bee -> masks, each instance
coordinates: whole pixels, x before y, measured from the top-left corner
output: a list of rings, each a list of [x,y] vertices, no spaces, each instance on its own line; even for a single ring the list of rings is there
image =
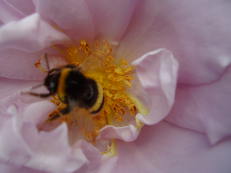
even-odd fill
[[[81,72],[79,67],[75,65],[69,64],[62,66],[58,68],[54,68],[49,70],[49,65],[47,60],[47,56],[45,55],[48,71],[47,76],[46,76],[42,85],[46,87],[49,93],[43,93],[27,92],[28,94],[42,98],[46,98],[48,97],[57,95],[60,101],[66,105],[66,107],[62,109],[59,113],[52,116],[49,120],[53,120],[58,118],[62,115],[68,114],[77,106],[81,108],[87,109],[91,114],[95,114],[99,112],[102,108],[104,104],[103,90],[100,84],[95,80],[87,77]]]

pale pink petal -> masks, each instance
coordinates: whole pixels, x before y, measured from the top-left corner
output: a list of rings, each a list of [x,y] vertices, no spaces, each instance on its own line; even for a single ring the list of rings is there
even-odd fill
[[[137,137],[139,133],[139,131],[134,125],[131,125],[127,126],[119,127],[111,126],[107,126],[101,129],[99,134],[98,139],[119,139],[127,142],[134,141]]]
[[[26,144],[22,138],[21,139],[20,133],[16,127],[17,125],[17,121],[15,120],[16,119],[11,117],[3,123],[1,123],[0,138],[1,141],[0,146],[0,159],[4,161],[9,161],[15,164],[24,165],[30,158],[30,149]],[[16,112],[16,108],[14,107],[10,107],[8,110],[8,116],[12,116],[11,115],[10,113],[14,113]],[[2,113],[1,116],[3,116]]]
[[[133,63],[136,67],[136,72],[139,80],[145,92],[148,105],[146,105],[149,109],[149,115],[138,114],[136,117],[146,124],[154,124],[160,121],[167,116],[173,104],[174,100],[176,84],[177,76],[178,64],[170,51],[163,49],[159,49],[154,51],[146,53],[135,61]]]
[[[172,54],[168,51],[164,49],[159,49],[154,51],[146,53],[135,61],[133,63],[136,67],[136,73],[144,91],[146,102],[142,103],[150,110],[149,111],[148,115],[143,115],[139,112],[136,116],[137,120],[138,119],[142,122],[149,125],[156,124],[167,116],[173,104],[175,92],[177,75],[178,65]],[[133,124],[126,126],[122,127],[108,126],[104,127],[100,132],[99,139],[110,139],[114,138],[129,142],[135,140],[139,134],[139,130]],[[143,103],[148,103],[146,105]]]
[[[86,3],[84,0],[70,0],[66,1],[60,0],[56,0],[55,2],[52,0],[39,0],[35,1],[36,7],[36,9],[40,15],[57,25],[57,27],[63,30],[69,35],[70,35],[72,39],[80,40],[81,39],[93,39],[94,35],[94,24],[93,20]]]
[[[46,63],[44,57],[44,53],[48,53],[48,55],[49,67],[52,68],[66,64],[66,62],[62,57],[49,55],[49,50],[45,50],[37,52],[30,53],[14,49],[3,49],[5,50],[0,50],[0,77],[8,78],[13,79],[30,80],[34,80],[43,83],[43,81],[47,73],[42,71],[35,67],[35,63],[39,61],[40,60],[41,65],[46,71],[47,69]]]
[[[12,21],[16,21],[23,17],[23,14],[19,11],[13,7],[8,4],[8,3],[3,0],[0,0],[0,21],[3,23],[7,23]]]
[[[211,82],[219,78],[219,77],[231,62],[230,53],[231,55],[231,19],[231,12],[230,14],[231,3],[228,1],[210,0],[212,1],[204,0],[183,1],[181,0],[166,0],[162,1],[152,0],[144,0],[139,6],[126,33],[127,33],[121,43],[120,50],[120,55],[123,56],[136,58],[137,57],[148,51],[159,48],[166,48],[173,52],[174,55],[178,60],[180,64],[179,75],[179,79],[181,83],[187,83],[194,84]]]
[[[33,13],[34,13],[35,9],[34,5],[32,1],[33,0],[23,0],[17,1],[19,0],[5,0],[5,2],[6,2],[10,5],[18,10],[25,15],[29,15]]]
[[[97,167],[93,167],[90,165],[86,165],[82,167],[82,168],[75,172],[76,173],[111,173],[113,171],[118,159],[117,156],[113,157],[109,157],[105,156],[101,161],[101,164]]]
[[[85,165],[75,172],[76,173],[93,173],[91,172],[98,173],[98,172],[101,173],[97,170],[99,170],[102,164],[104,164],[104,162],[106,162],[103,158],[102,160],[102,156],[96,148],[92,147],[92,145],[87,142],[83,140],[79,140],[74,147],[79,148],[81,148],[88,161]],[[107,166],[113,166],[113,163],[108,163],[109,165]]]
[[[222,77],[217,81],[213,83],[199,86],[181,85],[178,87],[176,95],[176,102],[174,106],[170,116],[169,115],[168,120],[182,127],[188,128],[202,132],[206,133],[212,143],[216,142],[227,136],[231,136],[231,120],[230,116],[231,108],[230,104],[231,92],[230,88],[231,82],[231,68],[228,68]]]
[[[96,36],[100,38],[106,39],[110,41],[115,42],[119,41],[124,34],[126,30],[135,9],[137,5],[139,0],[97,0],[99,1],[91,0],[86,0],[87,3],[93,18],[96,30]]]
[[[118,158],[117,156],[113,156],[115,157],[108,158],[102,161],[104,162],[102,163],[100,168],[97,173],[109,173],[113,172],[113,171],[115,168],[116,163],[117,163]]]
[[[56,106],[52,103],[50,101],[46,101],[42,100],[38,102],[37,102],[27,105],[27,107],[23,111],[23,115],[18,116],[19,120],[20,118],[26,123],[30,123],[30,125],[34,126],[35,129],[37,124],[38,126],[38,124],[46,119],[48,114],[55,109]],[[27,134],[29,135],[24,137],[29,139],[29,137],[27,137],[31,134]],[[33,142],[33,140],[30,141]],[[29,131],[28,133],[30,133]],[[42,131],[41,133],[43,133]]]
[[[43,132],[37,133],[34,125],[33,124],[37,124],[46,118],[46,116],[41,116],[41,114],[46,115],[49,113],[48,106],[50,107],[50,111],[54,109],[54,105],[49,102],[39,102],[41,103],[36,103],[27,108],[26,112],[24,114],[26,120],[24,125],[23,129],[23,133],[24,138],[35,153],[35,155],[30,161],[27,166],[35,168],[39,166],[37,169],[41,169],[41,164],[44,164],[44,170],[48,170],[52,168],[51,172],[73,172],[71,171],[81,168],[85,164],[90,164],[90,166],[97,167],[101,158],[99,152],[89,144],[83,141],[79,141],[72,147],[69,146],[67,131],[66,125],[64,124],[60,126],[54,130],[50,132]],[[37,109],[42,110],[36,115],[35,109]],[[43,162],[44,155],[46,155],[46,158]],[[30,122],[32,124],[25,124],[28,123]]]
[[[10,48],[14,48],[29,52],[37,51],[48,47],[55,43],[59,43],[61,42],[68,41],[68,37],[64,34],[59,31],[56,30],[50,25],[42,19],[39,15],[35,13],[21,20],[13,22],[11,22],[5,25],[0,28],[0,49]]]
[[[218,144],[219,145],[212,146],[208,143],[205,136],[201,134],[191,131],[176,127],[167,123],[163,122],[155,126],[149,127],[145,127],[136,141],[132,143],[119,142],[118,146],[119,156],[117,166],[113,169],[113,173],[123,173],[127,172],[138,173],[151,173],[155,172],[160,173],[196,173],[194,172],[203,173],[229,173],[231,169],[230,161],[231,157],[231,140],[229,139]]]
[[[12,164],[6,163],[3,162],[2,164],[0,161],[0,172],[3,173],[46,173],[41,171],[35,170],[21,166]]]
[[[1,100],[5,98],[9,97],[21,92],[22,90],[26,91],[24,90],[28,89],[33,86],[36,85],[37,82],[31,81],[16,80],[12,80],[4,78],[0,78],[0,100]]]
[[[36,85],[39,83],[32,81],[27,81],[11,80],[3,78],[0,78],[0,86],[1,84],[0,91],[0,118],[2,118],[2,122],[1,120],[0,125],[1,127],[1,123],[5,123],[5,121],[4,120],[9,118],[9,115],[5,113],[9,111],[9,106],[13,105],[19,110],[23,110],[26,105],[30,104],[39,100],[39,98],[30,96],[28,95],[22,95],[22,91],[29,91],[31,87]]]
[[[83,145],[77,144],[72,147],[69,145],[67,133],[67,129],[65,124],[63,124],[57,128],[49,132],[39,132],[36,127],[41,120],[51,111],[54,109],[54,105],[49,102],[37,102],[25,107],[26,109],[22,110],[18,110],[15,105],[10,105],[6,113],[10,116],[1,126],[0,135],[1,141],[0,146],[0,159],[7,161],[12,164],[22,165],[26,167],[49,172],[58,172],[67,173],[72,172],[80,168],[86,164],[91,164],[93,161],[96,168],[98,166],[101,158],[101,156],[97,150],[91,145],[86,143]],[[77,142],[80,143],[81,141]]]
[[[31,80],[41,80],[45,77],[46,73],[42,72],[34,66],[35,62],[39,60],[39,58],[45,53],[41,52],[37,52],[29,53],[27,52],[14,49],[2,49],[4,50],[0,50],[0,76],[2,77],[14,79]]]

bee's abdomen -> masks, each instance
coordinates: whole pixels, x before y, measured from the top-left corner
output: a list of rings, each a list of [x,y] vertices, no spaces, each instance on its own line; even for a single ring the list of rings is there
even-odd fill
[[[95,82],[97,90],[96,92],[97,96],[96,94],[96,99],[94,100],[94,104],[90,107],[89,111],[94,114],[99,112],[102,108],[104,103],[103,89],[102,87],[99,83]]]
[[[67,88],[66,93],[71,100],[76,102],[76,104],[80,107],[88,109],[90,113],[96,113],[100,111],[102,109],[104,100],[103,99],[103,90],[100,84],[98,84],[95,80],[85,77],[81,72],[77,71],[72,71],[69,75],[67,81],[66,80]]]

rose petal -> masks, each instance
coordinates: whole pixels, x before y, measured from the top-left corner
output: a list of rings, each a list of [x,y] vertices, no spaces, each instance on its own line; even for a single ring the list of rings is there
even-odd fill
[[[15,0],[5,0],[5,2],[6,2],[13,7],[19,10],[21,10],[19,11],[25,15],[29,15],[33,13],[34,13],[35,9],[34,5],[32,1],[33,0],[19,0],[21,1]]]
[[[110,0],[102,0],[98,1],[92,0],[87,0],[88,6],[92,15],[96,29],[96,36],[100,38],[106,39],[110,41],[115,42],[119,41],[122,36],[127,28],[136,6],[137,6],[138,2],[138,0],[116,0],[118,1]]]
[[[127,126],[121,127],[110,126],[107,126],[101,129],[99,134],[98,139],[119,139],[127,142],[134,141],[137,137],[139,133],[139,131],[135,126],[131,125]]]
[[[22,91],[29,91],[31,87],[36,85],[36,83],[32,81],[28,81],[12,80],[7,79],[3,78],[0,78],[0,86],[1,84],[0,91],[0,118],[2,115],[3,119],[4,117],[8,119],[10,117],[4,113],[7,112],[9,107],[9,106],[14,105],[18,110],[19,111],[23,110],[28,103],[32,103],[36,101],[38,101],[39,98],[30,96],[28,95],[22,95]],[[4,122],[5,121],[1,122],[4,123]]]
[[[79,170],[74,173],[94,173],[92,172],[97,173],[111,173],[113,170],[115,166],[117,161],[117,157],[107,157],[107,156],[103,159],[102,160],[102,161],[100,165],[96,168],[92,169],[93,168],[89,165],[85,166],[87,165],[84,166]]]
[[[112,157],[110,158],[104,159],[103,162],[100,167],[96,173],[111,173],[113,171],[117,161],[117,157]],[[89,173],[91,173],[90,171]]]
[[[27,89],[36,84],[36,82],[32,81],[13,80],[8,79],[4,78],[0,78],[0,100],[1,100],[7,97],[12,96],[16,94],[21,92],[22,91]]]
[[[118,145],[119,156],[117,166],[113,169],[115,173],[120,173],[129,172],[138,173],[142,172],[149,173],[155,172],[162,173],[177,173],[182,172],[193,173],[197,172],[222,173],[229,173],[231,169],[230,161],[231,157],[231,149],[230,151],[231,144],[230,140],[225,141],[215,146],[211,147],[208,143],[204,135],[170,125],[164,122],[152,127],[145,127],[139,137],[135,142],[131,143],[127,143],[119,142]]]
[[[14,48],[25,51],[30,52],[32,52],[40,50],[48,47],[55,43],[67,41],[68,37],[62,33],[56,30],[50,25],[42,19],[39,15],[35,13],[21,20],[15,22],[11,22],[5,25],[0,28],[0,47],[1,49],[8,48]]]
[[[27,168],[20,166],[7,163],[1,163],[0,161],[0,172],[5,173],[17,173],[15,172],[20,173],[45,173],[40,171],[39,171],[28,168]]]
[[[147,53],[132,63],[136,66],[136,72],[148,100],[146,106],[150,108],[149,115],[143,115],[140,113],[135,117],[145,124],[151,125],[157,123],[163,119],[167,116],[173,104],[174,100],[175,91],[178,65],[173,56],[170,52],[164,49],[160,49]],[[103,128],[100,132],[99,139],[113,139],[113,138],[122,140],[127,142],[132,141],[136,139],[139,133],[139,129],[137,129],[133,124],[128,126],[120,127],[111,126],[107,126]]]
[[[147,97],[150,110],[150,114],[146,116],[138,113],[137,118],[146,124],[154,124],[162,120],[169,112],[171,108],[174,101],[175,92],[177,75],[178,65],[172,54],[168,51],[164,49],[159,49],[154,51],[146,53],[135,61],[133,63],[136,67],[136,72],[142,86],[146,93]]]
[[[77,171],[75,172],[82,173],[91,173],[93,172],[98,173],[96,172],[102,173],[96,170],[99,170],[101,165],[104,164],[102,158],[102,156],[96,148],[92,147],[92,145],[85,141],[81,140],[74,145],[74,147],[79,148],[81,148],[86,157],[88,161],[88,163],[87,163]],[[112,167],[113,163],[109,163],[109,167],[111,165]]]
[[[230,114],[231,110],[230,103],[231,91],[230,93],[231,73],[231,68],[229,68],[224,74],[221,79],[213,83],[205,85],[197,86],[180,86],[177,90],[176,98],[176,102],[174,106],[170,116],[169,115],[168,120],[182,127],[188,128],[202,132],[207,134],[209,138],[211,143],[215,143],[227,136],[231,136],[231,121]]]
[[[70,35],[72,39],[80,40],[81,39],[93,39],[94,35],[94,25],[92,20],[92,16],[91,16],[86,3],[84,0],[77,0],[79,1],[73,0],[64,1],[62,0],[56,0],[54,4],[54,0],[38,0],[40,1],[36,1],[36,9],[40,15],[58,25],[58,29],[59,28],[63,29],[66,33]]]
[[[7,23],[12,21],[16,21],[23,17],[23,14],[19,11],[13,7],[11,6],[6,2],[2,0],[0,2],[0,21],[3,23]]]
[[[39,102],[28,105],[22,113],[18,112],[17,107],[8,109],[13,109],[6,112],[12,116],[1,125],[0,136],[2,142],[0,144],[0,158],[13,164],[23,165],[23,166],[39,170],[51,172],[58,172],[67,173],[72,172],[78,169],[84,165],[90,163],[92,158],[94,158],[95,166],[98,166],[97,161],[101,158],[99,153],[94,150],[92,145],[85,144],[84,146],[78,145],[71,147],[68,142],[67,131],[66,125],[64,124],[53,130],[49,132],[38,132],[36,127],[39,121],[52,107],[49,107],[47,102]],[[14,107],[13,105],[10,107]]]
[[[11,118],[1,124],[0,137],[1,141],[0,146],[0,159],[6,161],[8,161],[22,165],[26,163],[30,158],[29,152],[30,154],[30,149],[26,144],[25,142],[21,137],[17,128],[15,128],[17,125],[16,119],[15,118]]]
[[[184,1],[178,0],[166,0],[162,1],[150,0],[143,0],[135,14],[123,40],[122,40],[120,48],[120,55],[123,56],[137,58],[145,52],[163,47],[171,50],[180,63],[179,76],[180,83],[197,84],[210,82],[216,80],[231,63],[231,46],[231,36],[230,32],[231,28],[230,11],[231,5],[229,1],[205,0]]]
[[[23,117],[20,117],[26,120],[25,121],[25,122],[29,122],[35,125],[38,124],[43,121],[46,120],[48,114],[54,110],[56,108],[54,104],[49,101],[42,101],[38,102],[28,105],[25,111],[24,112]]]
[[[22,51],[14,49],[3,49],[5,50],[0,50],[0,76],[3,77],[14,79],[31,80],[38,80],[42,81],[42,80],[45,76],[47,74],[42,72],[34,66],[35,62],[39,60],[39,59],[43,53],[44,52],[39,52],[29,53]]]
[[[99,165],[100,156],[98,152],[90,145],[86,143],[80,144],[84,142],[80,141],[75,145],[71,149],[68,142],[67,129],[65,123],[61,126],[50,132],[40,132],[39,134],[31,130],[32,126],[27,126],[30,124],[25,124],[23,129],[24,133],[23,134],[24,138],[32,149],[38,156],[36,156],[30,161],[28,166],[35,168],[38,166],[41,168],[41,164],[44,164],[45,167],[44,170],[48,170],[52,168],[54,172],[71,172],[74,170],[78,169],[84,165],[90,162],[95,162],[95,166]],[[35,103],[29,106],[24,114],[26,121],[33,124],[37,124],[42,121],[47,117],[41,116],[41,114],[46,115],[50,112],[49,109],[54,109],[54,105],[48,102],[42,102],[38,103]],[[52,159],[47,162],[43,163],[42,159],[44,154],[48,155],[45,157]],[[39,109],[41,111],[35,111]],[[92,156],[95,159],[91,159]],[[26,129],[29,128],[30,130]]]
[[[23,134],[25,139],[32,150],[33,152],[33,157],[25,164],[26,166],[40,170],[48,171],[53,172],[72,172],[75,170],[80,168],[87,160],[84,155],[80,149],[76,149],[75,154],[77,155],[75,156],[74,156],[68,144],[67,135],[67,133],[65,126],[61,126],[51,132],[39,132],[41,133],[36,135],[36,131],[32,129],[34,128],[33,127],[25,124],[23,128]]]

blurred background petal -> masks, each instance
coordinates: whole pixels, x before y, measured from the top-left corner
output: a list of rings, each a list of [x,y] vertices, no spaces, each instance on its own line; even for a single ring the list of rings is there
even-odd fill
[[[23,13],[10,5],[10,4],[3,0],[0,0],[0,20],[3,25],[3,23],[7,23],[9,22],[18,20],[23,17]]]
[[[59,43],[64,42],[69,40],[69,38],[63,33],[55,29],[49,24],[45,21],[37,14],[35,13],[20,20],[11,22],[7,24],[2,26],[0,29],[0,50],[7,48],[13,48],[21,50],[28,52],[32,52],[47,48],[55,43]]]
[[[159,50],[154,50],[145,54],[133,62],[133,66],[135,64],[137,76],[141,84],[142,88],[145,92],[146,105],[149,110],[148,115],[144,115],[138,114],[136,117],[146,124],[155,124],[160,121],[164,119],[168,114],[174,102],[175,95],[175,91],[177,80],[178,64],[173,55],[170,51],[163,49],[157,49]]]
[[[231,5],[230,1],[224,0],[195,0],[191,1],[173,0],[166,0],[162,1],[158,0],[143,0],[140,3],[121,43],[119,54],[128,57],[137,57],[150,50],[161,48],[166,48],[173,52],[174,55],[178,60],[180,64],[179,75],[179,82],[186,84],[198,84],[207,83],[218,79],[231,62],[231,32],[231,15],[230,11]]]
[[[97,38],[106,39],[113,42],[118,43],[118,42],[125,33],[126,30],[136,8],[139,0],[96,0],[98,1],[92,0],[86,0],[88,7],[93,18],[93,21],[95,25],[96,32],[96,36]]]
[[[209,144],[205,135],[192,131],[180,128],[176,126],[170,124],[163,122],[155,126],[149,127],[144,127],[142,132],[138,139],[134,142],[130,143],[126,143],[120,142],[118,152],[119,150],[118,163],[114,169],[114,173],[120,173],[129,172],[138,173],[142,172],[147,173],[151,173],[155,172],[162,173],[178,173],[182,172],[193,173],[197,172],[199,173],[203,173],[207,172],[212,173],[230,173],[231,167],[230,163],[231,155],[231,140],[228,139],[214,146],[212,146]]]
[[[87,5],[85,1],[83,0],[70,0],[66,1],[62,0],[56,0],[55,2],[52,0],[35,0],[36,10],[40,15],[52,23],[53,22],[57,27],[61,29],[71,37],[71,39],[76,39],[74,40],[79,41],[81,39],[93,39],[95,30],[94,22],[91,15]]]
[[[41,71],[34,66],[35,62],[39,60],[39,59],[43,53],[44,52],[36,52],[30,53],[23,51],[22,51],[15,49],[3,49],[5,50],[0,50],[0,76],[6,78],[14,79],[29,80],[40,80],[40,81],[44,78],[46,73],[41,72]],[[17,80],[20,84],[21,81],[21,83],[26,82]],[[14,86],[17,87],[17,86],[18,85]]]
[[[209,138],[211,143],[215,143],[224,138],[231,135],[231,115],[230,117],[231,109],[230,103],[231,93],[230,87],[231,81],[231,68],[228,68],[222,76],[215,82],[205,85],[196,86],[184,85],[180,85],[176,93],[176,99],[175,104],[171,113],[169,117],[168,116],[168,121],[172,122],[182,127],[191,129],[202,132],[207,134]]]
[[[35,7],[33,1],[34,0],[19,0],[21,1],[15,0],[2,0],[4,1],[8,4],[13,8],[14,8],[18,10],[23,14],[26,16],[27,15],[29,15],[35,12]]]

